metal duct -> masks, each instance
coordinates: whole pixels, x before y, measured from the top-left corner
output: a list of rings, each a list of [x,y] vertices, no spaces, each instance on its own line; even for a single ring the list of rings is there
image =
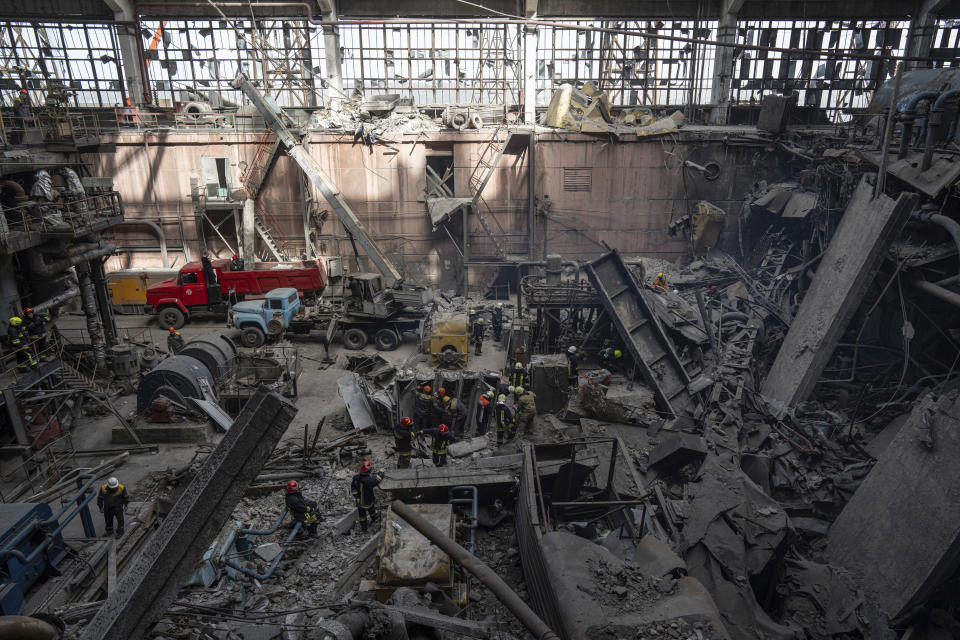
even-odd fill
[[[138,412],[145,411],[156,396],[158,391],[163,387],[171,388],[184,397],[200,399],[204,397],[200,379],[202,378],[208,381],[214,391],[213,378],[208,368],[200,361],[193,357],[180,354],[167,358],[158,364],[154,369],[142,376],[137,393],[137,400]]]
[[[153,231],[158,241],[160,249],[162,266],[164,268],[169,268],[168,252],[167,247],[167,243],[164,231],[160,225],[152,221],[143,219],[129,219],[115,224],[114,226],[119,226],[142,225],[150,227]]]
[[[38,313],[57,307],[67,302],[77,296],[80,292],[78,286],[70,286],[67,290],[33,307],[34,311]]]
[[[61,637],[60,631],[51,624],[41,619],[25,616],[14,616],[0,616],[0,640],[56,640]]]
[[[214,376],[213,382],[219,382],[232,376],[236,369],[237,359],[237,349],[233,342],[223,334],[212,340],[196,339],[189,341],[178,355],[192,357],[204,364]]]
[[[66,256],[49,262],[44,261],[42,250],[25,251],[19,254],[24,260],[25,268],[39,278],[50,278],[69,268],[100,257],[112,254],[116,249],[114,244],[101,240],[96,242],[76,244],[66,250]]]

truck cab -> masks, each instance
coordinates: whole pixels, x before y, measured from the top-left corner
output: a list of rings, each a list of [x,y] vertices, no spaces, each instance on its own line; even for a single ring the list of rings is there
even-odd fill
[[[391,290],[385,289],[382,275],[378,273],[357,272],[346,276],[346,285],[343,292],[344,298],[344,309],[349,315],[374,318],[387,318],[399,311],[403,307],[394,300]]]
[[[278,288],[269,291],[263,299],[243,301],[233,305],[228,316],[228,325],[242,330],[240,341],[243,346],[252,348],[261,346],[269,339],[277,339],[282,336],[285,329],[289,327],[291,319],[300,311],[301,303],[297,288]]]

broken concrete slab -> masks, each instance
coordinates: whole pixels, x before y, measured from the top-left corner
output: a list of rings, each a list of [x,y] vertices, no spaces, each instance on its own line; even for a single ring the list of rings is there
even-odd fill
[[[449,491],[453,486],[468,485],[477,486],[481,502],[506,494],[516,482],[516,473],[492,469],[486,469],[462,466],[437,468],[422,466],[408,469],[396,469],[388,470],[379,488],[392,494],[394,498],[409,502],[446,502],[449,498]]]
[[[902,226],[918,201],[917,194],[902,193],[896,201],[884,195],[873,198],[874,187],[865,175],[851,198],[835,234],[817,270],[816,274],[763,385],[762,393],[781,409],[792,407],[809,396],[874,277],[890,242]]]
[[[486,436],[481,436],[463,440],[453,443],[448,446],[448,452],[451,457],[458,458],[464,457],[483,450],[484,449],[490,447],[490,442]]]
[[[386,514],[383,539],[379,549],[379,566],[377,578],[378,585],[391,586],[420,585],[430,582],[441,585],[449,583],[452,571],[452,564],[449,556],[402,518],[395,516],[391,509]],[[454,518],[451,504],[414,504],[409,507],[449,537],[454,535]]]
[[[360,375],[356,373],[350,373],[339,378],[337,382],[341,396],[346,406],[348,414],[355,429],[361,430],[374,427],[376,423],[370,405],[364,392]]]
[[[649,455],[649,467],[665,471],[676,471],[689,464],[700,464],[707,455],[708,451],[702,438],[691,434],[683,433],[671,436],[651,451]]]
[[[830,529],[827,548],[828,557],[861,578],[863,585],[894,623],[920,605],[950,576],[960,568],[960,502],[956,498],[960,490],[960,475],[955,472],[960,454],[960,431],[955,418],[960,414],[960,395],[954,392],[949,396],[927,397],[920,401]],[[918,438],[918,431],[931,428],[935,439],[932,447],[924,446]]]

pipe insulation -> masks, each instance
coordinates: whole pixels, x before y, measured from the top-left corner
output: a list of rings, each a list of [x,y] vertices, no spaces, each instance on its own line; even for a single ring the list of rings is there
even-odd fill
[[[951,218],[940,214],[934,214],[929,216],[928,220],[932,223],[937,225],[944,229],[950,234],[958,249],[958,254],[960,254],[960,224]]]
[[[115,244],[101,240],[95,242],[74,244],[65,251],[66,256],[47,262],[41,250],[24,251],[19,254],[24,260],[26,269],[36,277],[46,279],[57,275],[62,271],[100,257],[111,255],[116,249]]]
[[[59,306],[67,302],[77,296],[80,292],[78,286],[71,286],[63,292],[57,295],[52,297],[45,301],[33,306],[35,312],[40,313]]]
[[[89,269],[78,269],[79,286],[81,297],[81,306],[86,318],[87,329],[97,363],[97,368],[106,367],[107,361],[106,346],[99,318],[93,279]]]

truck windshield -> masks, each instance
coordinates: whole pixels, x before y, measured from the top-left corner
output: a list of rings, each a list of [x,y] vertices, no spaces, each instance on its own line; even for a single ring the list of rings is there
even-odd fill
[[[195,284],[198,282],[198,274],[195,272],[190,272],[186,273],[181,273],[179,283],[180,285]]]
[[[271,309],[282,309],[283,307],[283,301],[278,299],[273,299],[269,301],[269,305]]]

